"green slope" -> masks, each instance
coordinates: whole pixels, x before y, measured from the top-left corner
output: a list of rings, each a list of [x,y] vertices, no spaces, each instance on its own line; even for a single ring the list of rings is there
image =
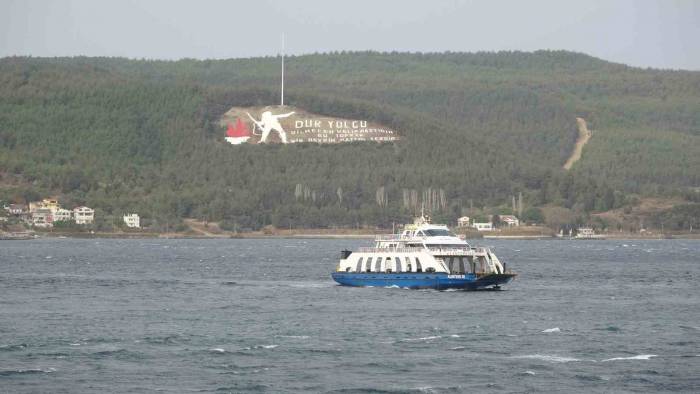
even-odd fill
[[[320,114],[375,120],[402,131],[406,138],[395,144],[372,144],[233,147],[222,142],[223,132],[216,124],[219,116],[232,106],[273,104],[277,101],[279,58],[165,62],[102,58],[0,58],[0,171],[5,178],[19,173],[24,185],[0,184],[1,197],[17,200],[57,192],[68,203],[86,203],[112,214],[135,210],[160,222],[188,216],[233,222],[253,229],[265,224],[303,226],[387,224],[412,214],[402,204],[403,191],[443,190],[447,204],[434,214],[452,219],[471,203],[491,206],[506,203],[513,194],[523,191],[528,205],[553,203],[588,211],[621,205],[624,192],[664,193],[699,184],[700,72],[641,70],[574,53],[542,51],[533,53],[419,54],[343,53],[300,56],[287,59],[287,102]],[[568,174],[561,169],[577,137],[575,116],[585,117],[594,133],[581,158]],[[314,191],[315,200],[296,199],[294,193],[297,183]],[[382,186],[390,199],[387,207],[378,207],[374,196]]]

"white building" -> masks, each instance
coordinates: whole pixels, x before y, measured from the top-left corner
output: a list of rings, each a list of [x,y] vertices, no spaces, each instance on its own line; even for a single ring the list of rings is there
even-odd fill
[[[56,222],[60,221],[64,222],[71,221],[73,218],[73,212],[69,210],[61,208],[58,208],[53,214],[53,221]]]
[[[26,206],[19,204],[10,204],[9,206],[5,206],[4,209],[9,213],[12,215],[16,215],[18,216],[23,214],[26,213]]]
[[[459,218],[458,219],[458,227],[468,227],[470,224],[470,217],[466,216],[464,216]]]
[[[31,216],[31,223],[36,227],[48,228],[53,226],[53,215],[50,209],[46,208],[39,208],[34,211]]]
[[[123,216],[123,220],[127,227],[132,228],[140,228],[140,218],[138,214],[134,213],[132,214],[128,214]]]
[[[504,215],[500,216],[500,221],[505,224],[509,227],[516,227],[520,225],[519,220],[516,216],[512,215]]]
[[[40,209],[49,209],[52,213],[61,207],[60,206],[57,200],[48,198],[41,201],[35,201],[29,203],[29,212],[32,213]]]
[[[94,210],[85,206],[75,207],[73,211],[74,213],[74,219],[76,224],[92,224],[94,220]]]
[[[493,231],[493,225],[491,222],[479,223],[475,222],[472,224],[472,228],[473,227],[479,231]]]

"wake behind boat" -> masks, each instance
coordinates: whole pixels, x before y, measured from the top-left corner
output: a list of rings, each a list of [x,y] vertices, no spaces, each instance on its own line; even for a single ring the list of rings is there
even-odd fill
[[[361,286],[416,288],[477,290],[490,288],[497,289],[514,279],[516,274],[506,269],[506,264],[501,262],[490,249],[483,247],[472,247],[454,234],[444,225],[432,224],[424,215],[415,220],[413,224],[405,225],[402,233],[385,236],[377,236],[374,248],[361,248],[357,251],[342,251],[340,262],[331,276],[334,280],[342,285]]]

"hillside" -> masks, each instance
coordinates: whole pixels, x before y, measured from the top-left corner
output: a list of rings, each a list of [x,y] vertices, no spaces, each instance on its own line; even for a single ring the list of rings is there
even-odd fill
[[[470,207],[509,206],[511,197],[522,191],[527,206],[557,205],[569,208],[584,218],[591,212],[623,207],[634,194],[657,196],[676,195],[700,184],[700,72],[631,69],[578,53],[542,51],[462,54],[335,53],[287,58],[286,100],[296,107],[321,115],[372,121],[400,131],[401,141],[390,143],[303,144],[231,146],[225,142],[221,118],[230,108],[272,105],[278,101],[279,58],[216,60],[147,61],[112,58],[0,58],[0,199],[20,201],[56,194],[68,205],[82,203],[97,207],[102,216],[137,210],[151,223],[159,226],[189,217],[256,229],[270,223],[280,227],[384,225],[407,219],[421,202],[427,204],[437,218],[454,219]],[[577,117],[584,118],[595,133],[569,171],[562,169],[578,138]]]

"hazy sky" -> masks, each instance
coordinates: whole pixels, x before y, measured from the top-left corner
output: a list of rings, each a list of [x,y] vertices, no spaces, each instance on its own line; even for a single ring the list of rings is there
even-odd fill
[[[282,33],[286,35],[287,53],[298,54],[339,50],[418,51],[477,51],[563,49],[587,53],[604,59],[636,66],[700,70],[700,0],[581,0],[475,1],[289,0],[225,1],[127,0],[111,1],[89,0],[0,0],[0,55],[65,56],[79,55],[169,59],[246,57],[278,54]]]

